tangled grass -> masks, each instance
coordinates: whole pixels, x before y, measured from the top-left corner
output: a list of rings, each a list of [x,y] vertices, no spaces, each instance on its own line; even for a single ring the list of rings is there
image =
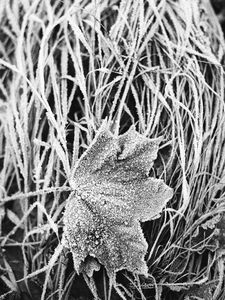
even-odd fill
[[[75,274],[70,254],[64,253],[54,262],[54,250],[59,245],[63,227],[62,216],[66,200],[69,196],[68,179],[74,164],[91,142],[103,119],[107,118],[113,133],[123,133],[134,123],[139,132],[151,138],[160,136],[164,137],[157,160],[152,171],[154,176],[163,179],[174,191],[174,196],[159,219],[141,224],[150,249],[146,258],[149,269],[149,278],[143,278],[125,271],[118,272],[116,292],[114,288],[110,299],[188,299],[224,299],[224,276],[225,174],[224,49],[222,32],[208,1],[184,0],[140,0],[76,1],[24,0],[12,1],[2,0],[0,10],[0,206],[1,226],[0,287],[1,299],[16,295],[22,299],[41,299],[91,299],[97,293],[101,299],[108,299],[108,279],[103,268],[91,279]],[[46,279],[43,271],[51,267]],[[45,281],[47,289],[46,293],[41,292]]]

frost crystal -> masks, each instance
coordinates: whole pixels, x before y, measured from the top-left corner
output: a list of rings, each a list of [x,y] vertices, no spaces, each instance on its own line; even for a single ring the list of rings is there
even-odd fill
[[[69,183],[74,190],[74,196],[67,201],[64,217],[64,233],[63,237],[64,245],[69,248],[73,255],[74,267],[78,273],[84,271],[88,274],[92,274],[94,270],[99,270],[98,262],[104,265],[109,275],[113,276],[118,270],[126,269],[132,272],[147,275],[147,266],[144,258],[148,246],[139,223],[152,219],[159,214],[173,194],[172,190],[161,180],[148,177],[149,170],[157,156],[158,147],[161,139],[149,139],[138,133],[133,127],[123,135],[115,136],[103,124],[92,143],[85,153],[81,156],[74,169]],[[89,260],[85,266],[88,256]]]

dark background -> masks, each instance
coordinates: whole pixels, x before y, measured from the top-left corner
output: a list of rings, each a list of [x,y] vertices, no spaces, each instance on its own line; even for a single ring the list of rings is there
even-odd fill
[[[221,24],[224,35],[225,37],[225,0],[211,0],[212,5],[218,17]]]

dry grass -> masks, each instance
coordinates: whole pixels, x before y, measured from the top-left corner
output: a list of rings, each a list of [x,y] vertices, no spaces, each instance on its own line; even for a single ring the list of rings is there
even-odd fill
[[[0,15],[0,198],[1,233],[0,280],[1,300],[13,294],[40,300],[45,275],[38,270],[48,268],[48,262],[52,269],[47,278],[47,292],[41,299],[91,299],[90,291],[94,292],[93,280],[74,274],[70,255],[62,253],[56,261],[50,259],[60,241],[63,226],[62,215],[66,200],[69,196],[68,177],[75,162],[92,140],[103,119],[107,117],[113,133],[123,133],[134,123],[138,131],[150,137],[164,136],[159,155],[153,171],[154,175],[164,179],[168,185],[174,188],[175,194],[160,218],[142,225],[150,249],[146,258],[149,268],[149,279],[138,277],[125,271],[119,273],[117,290],[110,299],[180,299],[203,296],[203,292],[207,293],[204,299],[224,299],[224,244],[225,176],[224,50],[224,40],[218,23],[207,1],[201,1],[199,10],[196,0],[187,1],[141,0],[77,1],[23,0],[13,1],[1,0]],[[98,294],[103,299],[108,299],[108,283],[104,268],[94,278]],[[91,290],[86,289],[85,280]]]

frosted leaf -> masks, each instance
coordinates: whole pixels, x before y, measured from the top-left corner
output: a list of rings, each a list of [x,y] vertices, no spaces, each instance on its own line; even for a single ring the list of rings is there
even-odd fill
[[[64,245],[70,249],[73,256],[74,266],[77,272],[85,271],[84,262],[88,256],[94,258],[105,267],[110,277],[119,270],[126,269],[132,272],[147,275],[147,267],[144,257],[148,247],[139,222],[150,220],[159,215],[166,203],[173,196],[173,191],[161,180],[148,177],[149,170],[157,156],[158,147],[161,139],[149,139],[136,132],[134,127],[124,134],[116,137],[103,125],[98,132],[91,145],[81,157],[75,166],[70,181],[71,187],[75,190],[74,197],[69,199],[66,205],[64,217]],[[87,273],[92,274],[94,270],[98,270],[98,265],[91,263]]]
[[[93,275],[94,270],[95,271],[99,271],[100,270],[100,266],[98,262],[92,257],[87,257],[84,262],[81,262],[80,269],[80,271],[85,273],[86,274],[90,277],[94,276]]]

